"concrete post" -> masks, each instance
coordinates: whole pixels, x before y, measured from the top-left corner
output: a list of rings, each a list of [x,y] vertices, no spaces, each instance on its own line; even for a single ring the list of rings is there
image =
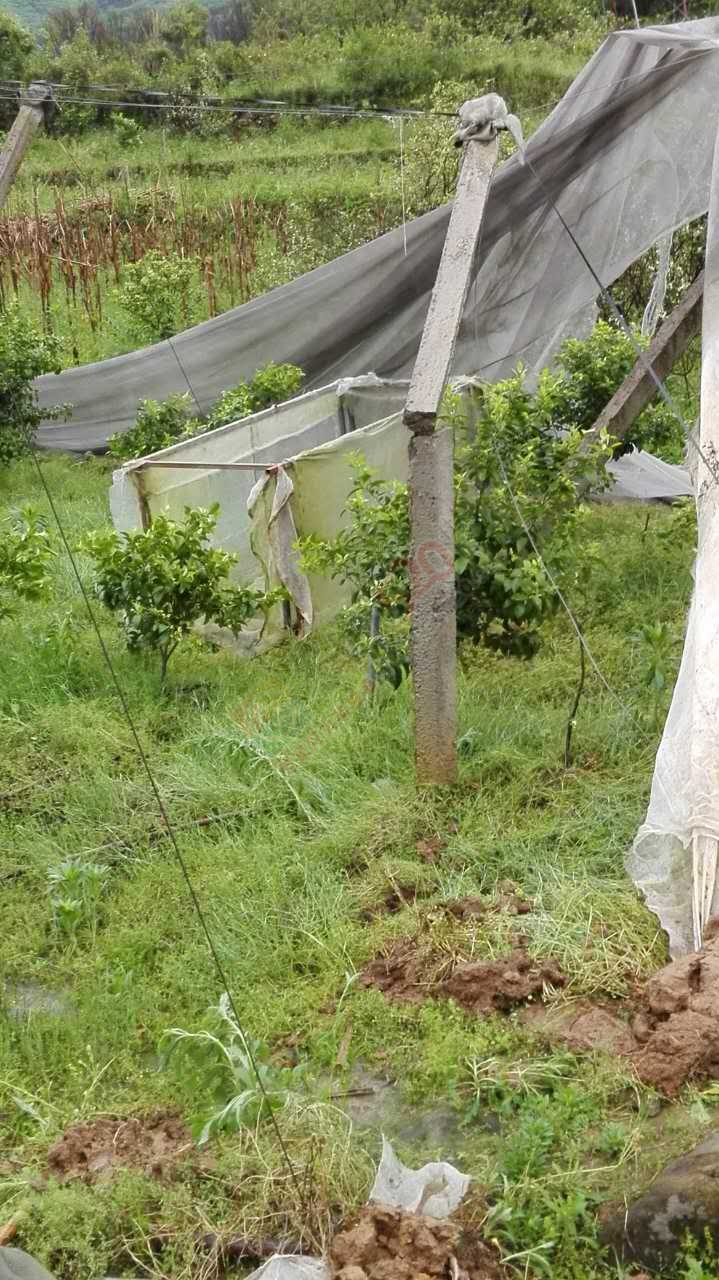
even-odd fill
[[[452,784],[457,780],[456,725],[456,614],[454,565],[453,464],[453,431],[436,432],[437,420],[450,369],[469,284],[492,172],[497,158],[498,144],[495,136],[485,142],[475,138],[466,141],[457,192],[404,411],[404,422],[413,434],[409,448],[411,631],[411,660],[414,692],[416,777],[419,784]]]
[[[35,133],[44,120],[47,106],[52,97],[50,86],[42,82],[33,82],[21,97],[19,111],[0,153],[0,208],[3,207],[25,153]]]

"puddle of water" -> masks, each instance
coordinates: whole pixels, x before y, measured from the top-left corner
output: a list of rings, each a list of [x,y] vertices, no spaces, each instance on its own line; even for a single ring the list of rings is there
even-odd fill
[[[8,1015],[13,1019],[21,1020],[36,1012],[58,1016],[66,1016],[72,1012],[72,1004],[68,994],[62,991],[54,991],[44,987],[39,983],[31,981],[9,982],[3,984],[3,997]]]

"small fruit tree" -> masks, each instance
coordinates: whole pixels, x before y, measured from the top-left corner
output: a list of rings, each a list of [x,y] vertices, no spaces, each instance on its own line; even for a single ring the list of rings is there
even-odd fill
[[[228,582],[228,575],[237,557],[207,544],[217,522],[219,506],[208,509],[186,507],[184,523],[177,523],[165,515],[158,515],[147,530],[119,534],[113,530],[103,530],[87,536],[81,547],[95,560],[95,591],[104,605],[116,614],[130,650],[158,653],[163,687],[170,658],[197,623],[213,623],[237,634],[248,620],[261,611],[265,611],[279,598],[280,592],[262,593],[252,588],[239,588]]]
[[[30,508],[26,508],[12,516],[8,527],[0,529],[0,622],[13,615],[16,601],[20,599],[35,601],[44,598],[49,586],[49,565],[54,552],[44,519]]]
[[[455,576],[458,640],[471,640],[513,656],[530,657],[540,648],[542,624],[556,611],[558,601],[554,581],[571,588],[583,567],[578,529],[583,513],[581,492],[607,484],[604,464],[612,450],[606,438],[589,443],[580,429],[563,425],[567,386],[561,377],[544,371],[535,392],[528,391],[521,371],[502,383],[477,389],[468,418],[459,397],[447,396],[444,415],[455,431]],[[347,506],[348,521],[333,541],[307,537],[300,543],[305,566],[312,572],[327,574],[350,584],[353,599],[341,618],[355,651],[368,653],[377,673],[396,685],[409,665],[409,530],[407,485],[381,480],[356,459],[354,482]],[[428,553],[427,574],[453,571],[435,563]]]
[[[33,383],[35,378],[47,372],[60,372],[59,345],[53,335],[41,333],[15,303],[0,312],[0,467],[5,466],[29,451],[32,446],[36,429],[42,420],[60,417],[67,411],[62,406],[40,409]]]

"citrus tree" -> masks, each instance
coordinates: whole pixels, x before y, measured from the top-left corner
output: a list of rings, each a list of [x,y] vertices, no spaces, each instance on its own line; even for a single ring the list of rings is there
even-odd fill
[[[227,579],[237,557],[208,545],[220,511],[216,503],[211,509],[186,508],[182,524],[164,515],[157,515],[148,529],[118,533],[110,528],[87,536],[81,546],[94,560],[96,595],[116,615],[130,650],[156,653],[159,657],[161,686],[165,683],[169,661],[179,645],[198,623],[213,623],[237,634],[249,619],[272,605],[279,597],[279,592],[265,593],[232,585]]]

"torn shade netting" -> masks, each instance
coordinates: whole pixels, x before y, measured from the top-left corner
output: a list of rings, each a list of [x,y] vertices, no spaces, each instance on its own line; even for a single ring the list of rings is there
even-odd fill
[[[521,359],[530,369],[546,363],[565,333],[577,334],[597,294],[597,286],[550,206],[551,195],[603,281],[609,284],[661,237],[707,210],[716,117],[719,18],[617,33],[609,37],[527,145],[527,154],[538,177],[514,155],[495,175],[486,209],[476,277],[470,288],[453,371],[496,380],[509,374]],[[46,423],[38,434],[42,447],[75,450],[102,449],[111,433],[132,426],[140,398],[161,398],[191,389],[202,412],[227,388],[269,361],[292,361],[306,372],[309,388],[372,371],[384,377],[404,378],[411,372],[448,223],[449,207],[440,208],[407,225],[405,254],[402,227],[274,291],[153,347],[37,380],[42,403],[70,402],[74,406],[68,423]]]

